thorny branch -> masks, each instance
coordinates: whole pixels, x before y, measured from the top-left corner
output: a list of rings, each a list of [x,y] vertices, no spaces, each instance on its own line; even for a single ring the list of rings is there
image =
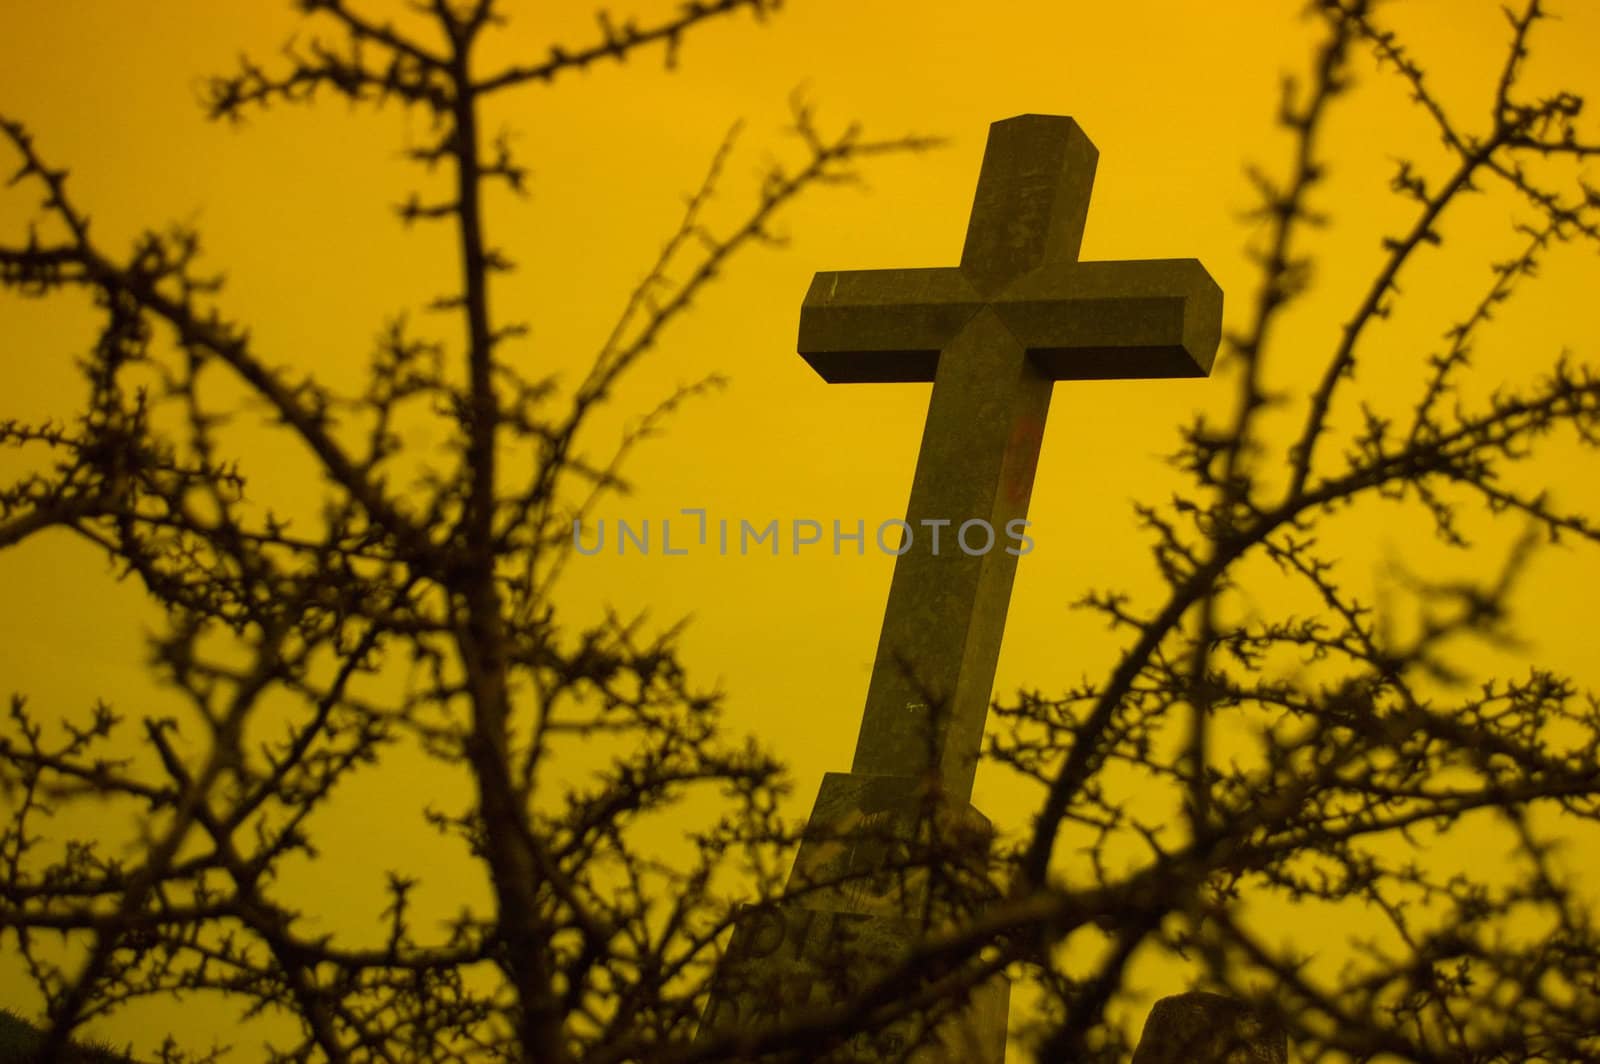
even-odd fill
[[[1600,811],[1600,703],[1540,669],[1524,680],[1489,680],[1458,664],[1467,645],[1513,646],[1512,590],[1538,540],[1600,542],[1600,523],[1590,512],[1559,507],[1528,471],[1554,429],[1566,429],[1587,449],[1600,442],[1600,376],[1562,356],[1539,382],[1474,403],[1456,396],[1496,313],[1557,243],[1600,240],[1600,196],[1575,173],[1565,189],[1531,158],[1594,159],[1600,147],[1577,130],[1583,100],[1568,91],[1528,98],[1522,87],[1537,25],[1550,16],[1539,0],[1508,12],[1508,47],[1480,133],[1429,88],[1419,62],[1365,0],[1322,0],[1311,6],[1328,31],[1304,92],[1287,83],[1280,118],[1293,149],[1286,183],[1251,170],[1261,197],[1260,281],[1247,325],[1227,335],[1234,394],[1229,421],[1193,423],[1173,461],[1197,490],[1138,510],[1169,591],[1145,612],[1118,593],[1093,593],[1082,602],[1133,637],[1108,677],[1053,700],[1036,694],[999,710],[1008,723],[990,753],[1042,786],[1045,802],[1021,853],[1018,898],[1075,879],[1055,857],[1061,838],[1083,839],[1098,890],[1128,882],[1097,859],[1117,839],[1144,851],[1136,877],[1185,855],[1205,866],[1180,892],[1181,924],[1146,926],[1147,946],[1191,958],[1203,978],[1285,1018],[1305,1058],[1365,1059],[1384,1052],[1415,1060],[1592,1060],[1600,944],[1576,884],[1550,861],[1555,839],[1582,835]],[[1315,374],[1282,482],[1260,411],[1301,401],[1262,390],[1263,372],[1291,358],[1278,333],[1312,280],[1312,233],[1332,220],[1311,205],[1327,174],[1318,135],[1350,87],[1361,48],[1394,73],[1439,131],[1445,164],[1401,159],[1391,188],[1414,212],[1402,234],[1385,239],[1370,282]],[[1402,307],[1399,279],[1427,255],[1444,255],[1446,225],[1467,197],[1500,186],[1532,212],[1520,250],[1491,266],[1488,288],[1445,333],[1445,351],[1415,359],[1425,373],[1407,424],[1378,415],[1355,391],[1362,357],[1392,362],[1408,354],[1384,343],[1381,324]],[[1467,530],[1512,515],[1529,527],[1497,573],[1481,562],[1461,582],[1393,581],[1414,603],[1415,620],[1400,624],[1394,596],[1371,605],[1345,589],[1337,513],[1417,502],[1445,545],[1468,550]],[[1312,911],[1319,904],[1384,915],[1345,971],[1311,971],[1306,953],[1268,945],[1242,916],[1244,903],[1276,895]],[[1050,1051],[1113,1060],[1091,1037],[1107,1023],[1095,976],[1068,976],[1057,955],[1037,958],[1058,1010]],[[1432,867],[1415,852],[1455,829],[1504,837],[1513,865],[1531,877],[1501,892],[1472,874]],[[1506,935],[1518,912],[1553,922],[1560,955],[1542,954],[1546,982]],[[1302,616],[1259,617],[1261,595],[1274,568],[1308,605]],[[1138,801],[1108,790],[1109,773],[1157,785]],[[1168,798],[1188,813],[1181,833],[1154,811]],[[1358,432],[1338,433],[1332,417],[1354,406]]]
[[[747,214],[720,233],[705,218],[731,139],[576,393],[524,375],[503,352],[526,328],[494,317],[489,280],[512,266],[489,241],[481,201],[488,184],[524,191],[528,174],[503,135],[485,146],[477,129],[482,98],[595,60],[664,44],[670,65],[685,34],[726,13],[776,11],[770,0],[694,3],[654,27],[601,20],[601,44],[482,78],[472,72],[474,45],[502,20],[494,2],[428,4],[442,49],[337,0],[305,0],[304,15],[336,34],[286,48],[276,69],[250,62],[207,83],[206,109],[219,120],[331,91],[358,102],[397,100],[429,110],[438,136],[409,157],[430,173],[445,163],[453,177],[448,197],[413,196],[399,211],[404,223],[448,223],[459,237],[461,289],[433,303],[464,323],[456,373],[450,348],[397,319],[379,336],[367,389],[350,397],[271,362],[219,306],[220,282],[200,272],[200,238],[189,229],[145,233],[126,257],[107,251],[28,131],[10,119],[0,129],[21,163],[10,185],[43,191],[41,219],[22,244],[0,244],[0,283],[24,297],[87,291],[102,318],[101,338],[84,363],[90,402],[76,425],[4,423],[0,439],[54,459],[0,493],[0,545],[19,546],[47,528],[64,528],[100,548],[165,608],[170,629],[155,643],[161,678],[203,728],[203,757],[178,740],[178,718],[146,716],[141,737],[155,759],[121,758],[123,718],[105,706],[56,746],[19,696],[0,750],[0,781],[15,812],[1,839],[0,930],[12,932],[52,1020],[46,1052],[58,1051],[77,1024],[140,997],[206,989],[299,1017],[302,1040],[273,1050],[275,1060],[637,1059],[641,1048],[691,1036],[734,909],[720,884],[727,867],[766,868],[754,885],[770,895],[795,832],[776,818],[781,768],[766,752],[720,738],[718,696],[694,688],[677,659],[674,628],[652,636],[617,617],[585,630],[558,623],[553,594],[570,517],[598,493],[623,490],[622,459],[701,385],[671,395],[602,461],[579,452],[595,411],[744,248],[777,242],[772,225],[786,205],[813,187],[849,180],[857,163],[879,153],[924,150],[931,139],[829,135],[797,104],[800,163],[771,165]],[[315,857],[313,825],[340,788],[410,739],[473,781],[472,808],[431,818],[487,864],[492,903],[467,909],[432,941],[417,941],[407,915],[416,878],[391,872],[386,936],[357,946],[308,931],[304,914],[278,895],[275,869],[294,856]],[[201,380],[230,375],[306,448],[339,494],[310,533],[248,503],[246,468],[226,457],[231,412],[204,399]],[[89,795],[132,802],[154,826],[136,864],[101,856],[94,842],[73,842],[63,863],[41,850],[39,828],[59,804]],[[692,841],[688,865],[648,856],[648,819],[695,789],[725,795],[727,805]],[[457,441],[453,468],[422,467],[413,490],[401,489],[403,422],[442,417]],[[546,767],[565,750],[603,739],[619,751],[589,786],[563,795]],[[36,948],[37,930],[75,933],[86,949],[72,968]],[[497,453],[511,440],[530,448],[533,476],[519,487],[497,472]],[[267,692],[299,702],[278,738],[266,738]],[[216,641],[226,635],[255,656],[242,670]],[[404,695],[394,697],[395,664],[410,660]],[[660,898],[678,899],[665,928],[658,923]]]

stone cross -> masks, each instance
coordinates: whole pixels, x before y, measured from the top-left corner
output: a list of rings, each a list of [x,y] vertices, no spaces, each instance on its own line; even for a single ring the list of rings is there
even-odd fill
[[[702,1035],[743,1035],[853,992],[912,945],[932,917],[905,882],[884,883],[896,847],[917,838],[929,815],[929,782],[938,782],[936,831],[953,852],[982,851],[989,825],[969,801],[1017,558],[1016,522],[1025,520],[1053,381],[1204,376],[1208,373],[1219,341],[1222,292],[1196,260],[1077,261],[1098,151],[1071,118],[1028,114],[992,124],[960,266],[818,273],[802,305],[798,351],[828,382],[934,382],[907,517],[911,540],[897,559],[852,770],[825,775],[789,884],[793,900],[747,911],[735,930],[702,1026]],[[930,1033],[910,1024],[849,1047],[853,1059],[903,1059],[906,1046],[920,1046],[911,1060],[1001,1064],[1006,1040],[1007,985],[1000,977],[979,989],[962,1016]]]
[[[827,382],[934,382],[908,509],[911,544],[897,560],[852,768],[853,774],[924,775],[936,769],[951,800],[970,796],[1018,554],[1007,526],[1026,517],[1052,385],[1057,380],[1202,377],[1208,374],[1219,341],[1222,292],[1196,259],[1078,262],[1098,152],[1076,123],[1066,116],[1024,115],[992,124],[959,267],[818,272],[803,303],[798,351]]]

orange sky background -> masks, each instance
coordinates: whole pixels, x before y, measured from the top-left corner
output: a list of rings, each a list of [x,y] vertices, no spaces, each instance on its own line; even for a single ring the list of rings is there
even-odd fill
[[[710,223],[732,224],[753,200],[764,160],[799,156],[784,130],[789,93],[801,86],[828,129],[859,120],[869,135],[937,134],[950,144],[929,154],[871,161],[861,186],[816,190],[783,218],[789,246],[745,252],[630,383],[590,445],[598,455],[627,414],[708,371],[728,374],[731,387],[687,409],[630,467],[637,491],[601,513],[655,520],[701,505],[715,518],[878,522],[903,515],[929,386],[826,386],[794,352],[798,305],[814,270],[955,264],[989,122],[1026,111],[1073,115],[1101,151],[1083,259],[1199,257],[1226,292],[1226,321],[1242,322],[1254,284],[1240,213],[1252,205],[1244,163],[1283,173],[1287,143],[1273,127],[1280,76],[1306,70],[1313,33],[1298,2],[1147,0],[1091,5],[1025,0],[980,4],[905,0],[795,0],[766,26],[741,15],[690,35],[675,73],[663,71],[659,49],[505,97],[485,127],[507,126],[532,174],[529,200],[492,199],[490,229],[521,269],[494,292],[498,313],[529,319],[533,332],[504,356],[579,373],[664,240],[730,124],[745,122]],[[289,4],[254,0],[9,0],[0,7],[0,112],[28,124],[112,249],[149,225],[193,221],[229,282],[221,304],[249,328],[265,357],[353,388],[382,322],[448,288],[457,253],[443,228],[403,231],[391,209],[415,188],[437,188],[397,157],[428,133],[422,116],[324,102],[256,115],[241,129],[207,123],[196,100],[204,76],[229,71],[240,51],[266,62],[300,25]],[[574,558],[561,600],[581,619],[606,602],[668,622],[688,613],[685,659],[729,694],[729,724],[773,744],[793,765],[796,816],[806,813],[822,772],[849,767],[893,558],[812,550],[803,556]],[[1164,499],[1177,483],[1161,462],[1193,409],[1222,409],[1228,381],[1092,382],[1057,386],[1031,506],[1036,551],[1020,562],[996,690],[1058,690],[1112,666],[1122,639],[1068,604],[1090,588],[1160,589],[1129,503]],[[46,719],[108,697],[128,714],[163,711],[140,666],[149,614],[132,584],[115,585],[95,552],[58,534],[0,554],[0,694],[20,690]],[[1359,57],[1358,88],[1328,127],[1331,178],[1319,201],[1335,224],[1318,238],[1316,288],[1287,324],[1269,384],[1297,391],[1313,380],[1402,216],[1386,186],[1401,153],[1435,165],[1434,137],[1396,79]],[[1403,278],[1405,309],[1369,340],[1359,394],[1404,409],[1444,331],[1488,286],[1487,263],[1519,248],[1508,224],[1528,212],[1499,193],[1475,199],[1442,226],[1447,246],[1419,257]],[[329,859],[305,905],[327,930],[367,928],[386,868],[447,858],[413,815],[427,797],[450,805],[461,784],[411,762],[356,786],[322,837]],[[1530,381],[1561,352],[1600,362],[1594,249],[1568,247],[1547,257],[1542,282],[1523,292],[1481,344],[1473,387]],[[72,366],[93,322],[72,297],[29,303],[0,298],[0,417],[70,416],[83,393]],[[1600,585],[1600,553],[1570,546],[1539,555],[1518,600],[1526,646],[1489,664],[1518,675],[1536,661],[1596,686],[1593,589]],[[1443,97],[1473,116],[1486,112],[1507,31],[1496,1],[1404,0],[1386,9]],[[1482,570],[1519,529],[1484,532],[1482,562],[1437,548],[1423,519],[1368,507],[1333,522],[1353,587],[1398,557],[1425,574]],[[1530,85],[1599,91],[1600,5],[1567,0],[1536,34]],[[492,55],[531,57],[596,38],[589,4],[512,2]],[[287,438],[262,431],[240,438],[252,496],[291,511],[321,497]],[[974,802],[1005,831],[1023,830],[1035,795],[998,772],[980,771]],[[1600,504],[1595,474],[1563,442],[1541,468],[1562,502]],[[479,890],[436,865],[419,898],[425,912],[450,913]],[[231,1008],[148,1012],[230,1040]],[[0,195],[0,239],[14,241],[34,207],[33,192]],[[13,963],[0,957],[0,1002],[32,1008]],[[142,1022],[120,1015],[97,1030],[146,1047]],[[673,5],[639,0],[613,11],[649,23]],[[456,344],[457,322],[421,317],[424,328]],[[1150,974],[1160,991],[1181,986],[1181,972]]]

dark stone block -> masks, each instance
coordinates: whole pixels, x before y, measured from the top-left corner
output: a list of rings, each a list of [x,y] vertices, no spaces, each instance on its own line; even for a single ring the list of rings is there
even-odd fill
[[[830,773],[825,776],[788,885],[789,899],[770,907],[747,907],[739,918],[700,1030],[702,1035],[759,1029],[802,1019],[809,1010],[853,999],[900,963],[919,940],[958,921],[972,900],[930,893],[926,861],[937,858],[947,878],[955,863],[974,862],[969,871],[979,874],[992,833],[988,820],[966,801],[952,808],[928,793],[924,781],[908,777]],[[907,1047],[919,1046],[909,1059],[917,1064],[1003,1064],[1010,988],[1002,976],[976,990],[964,1011],[944,1021],[924,1040],[925,1024],[913,1017],[870,1035],[860,1035],[829,1060],[900,1060]]]
[[[923,914],[937,923],[949,919],[937,910],[960,900],[929,898],[926,889],[928,863],[936,860],[947,874],[964,864],[972,875],[981,875],[993,829],[987,818],[967,801],[955,807],[931,800],[921,780],[903,776],[826,773],[788,885],[791,894],[804,893],[804,906],[841,912],[871,913],[916,919]]]
[[[1283,1028],[1242,1001],[1214,993],[1192,992],[1163,998],[1156,1003],[1148,1017],[1132,1064],[1287,1064],[1287,1037]]]
[[[775,908],[747,908],[740,918],[701,1026],[700,1037],[735,1033],[754,1034],[782,1023],[803,1022],[807,1014],[833,1003],[849,1001],[884,973],[919,938],[921,928],[911,920],[890,916],[837,912],[781,904]],[[818,1062],[908,1061],[912,1064],[1003,1064],[1010,988],[1002,976],[975,990],[966,1008],[929,1031],[918,1017],[907,1018],[878,1031],[859,1034],[828,1056],[817,1056]],[[908,1059],[904,1052],[913,1045],[917,1047]]]

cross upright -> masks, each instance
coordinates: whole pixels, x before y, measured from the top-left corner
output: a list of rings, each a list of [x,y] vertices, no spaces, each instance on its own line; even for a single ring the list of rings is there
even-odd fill
[[[963,804],[970,796],[1019,549],[1007,526],[1026,517],[1052,385],[1057,380],[1201,377],[1208,375],[1220,339],[1222,291],[1195,259],[1078,262],[1098,151],[1071,117],[1026,114],[992,124],[959,267],[818,272],[802,304],[798,351],[827,382],[934,382],[906,517],[911,543],[897,559],[852,768],[854,776],[926,777],[936,771],[947,798]]]

